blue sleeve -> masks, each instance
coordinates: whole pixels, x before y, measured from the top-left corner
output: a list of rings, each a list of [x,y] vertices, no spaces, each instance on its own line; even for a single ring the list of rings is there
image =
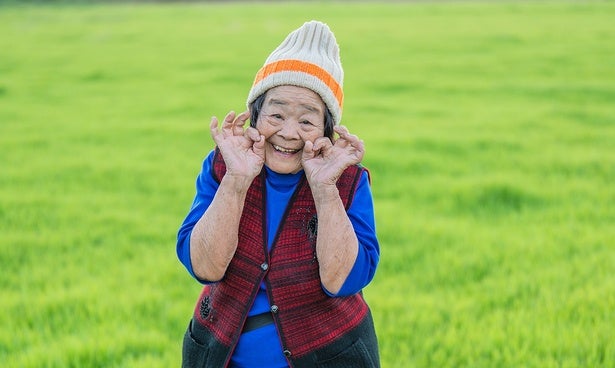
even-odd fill
[[[197,178],[196,183],[196,194],[189,212],[180,227],[178,232],[177,239],[176,250],[178,258],[192,276],[199,281],[204,282],[196,277],[193,271],[190,254],[190,239],[192,231],[195,225],[202,216],[213,200],[214,196],[219,185],[214,178],[212,174],[214,151],[211,151],[202,164],[202,169]]]
[[[358,292],[370,283],[374,276],[379,260],[380,252],[379,245],[376,234],[374,209],[372,196],[367,172],[364,172],[360,180],[352,203],[347,213],[356,233],[359,245],[358,254],[354,265],[346,280],[337,294],[333,294],[324,289],[329,296],[336,297],[353,295]]]

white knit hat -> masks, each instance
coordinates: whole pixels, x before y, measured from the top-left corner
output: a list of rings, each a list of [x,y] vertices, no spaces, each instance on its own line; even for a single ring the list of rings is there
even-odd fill
[[[316,21],[310,21],[288,35],[284,42],[273,51],[266,60],[264,66],[258,71],[247,99],[248,106],[258,97],[271,88],[283,85],[293,85],[307,88],[319,94],[331,113],[337,126],[341,121],[343,102],[343,73],[339,53],[339,48],[334,35],[326,24]]]

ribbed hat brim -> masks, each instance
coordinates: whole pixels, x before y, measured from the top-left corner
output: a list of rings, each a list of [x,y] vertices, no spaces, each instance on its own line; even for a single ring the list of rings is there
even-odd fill
[[[342,114],[344,96],[343,91],[343,71],[339,55],[339,49],[334,36],[326,24],[316,21],[310,21],[288,35],[284,42],[273,51],[267,59],[264,66],[258,71],[248,97],[247,102],[248,106],[259,96],[272,88],[283,85],[292,85],[307,88],[319,94],[333,116],[336,125],[340,123]]]

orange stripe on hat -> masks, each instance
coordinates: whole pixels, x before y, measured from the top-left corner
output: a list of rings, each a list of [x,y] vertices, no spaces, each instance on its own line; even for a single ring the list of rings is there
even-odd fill
[[[342,88],[339,84],[326,70],[315,64],[299,60],[291,59],[287,59],[283,60],[277,61],[265,65],[259,70],[255,78],[253,85],[256,85],[268,76],[278,72],[283,72],[287,71],[294,72],[302,72],[313,76],[321,80],[331,91],[337,100],[340,110],[343,106],[343,92]]]

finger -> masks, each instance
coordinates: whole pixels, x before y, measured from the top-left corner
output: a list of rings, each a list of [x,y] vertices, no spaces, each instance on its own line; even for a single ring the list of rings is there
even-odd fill
[[[335,140],[334,145],[336,147],[342,148],[346,148],[350,143],[344,138],[342,137],[340,137]]]
[[[364,141],[360,139],[359,139],[355,142],[357,143],[352,144],[354,148],[360,151],[360,152],[364,152],[365,150]]]
[[[305,160],[305,159],[309,159],[314,157],[314,152],[313,147],[314,149],[314,144],[310,141],[306,141],[303,148],[302,158]]]
[[[252,127],[248,127],[245,131],[244,134],[246,137],[255,142],[260,142],[261,138],[260,132],[256,129]],[[262,139],[263,141],[264,139],[264,138]]]
[[[331,141],[326,137],[320,137],[315,140],[313,146],[313,150],[317,152],[326,149],[330,148],[332,145]]]
[[[353,154],[359,162],[361,162],[364,156],[365,152],[364,146],[362,140],[358,146],[352,146],[355,148]]]
[[[213,116],[212,116],[209,127],[210,129],[210,133],[213,139],[215,140],[216,136],[219,134],[218,125],[218,121],[217,117]]]
[[[244,111],[236,117],[236,124],[240,126],[244,126],[246,122],[250,117],[250,112],[248,111]]]
[[[243,126],[244,128],[245,123],[249,117],[249,113],[245,110],[244,112],[238,115],[235,119],[233,123],[233,134],[236,135],[243,135],[244,131]]]
[[[363,150],[364,143],[362,139],[355,135],[350,133],[347,129],[343,128],[344,129],[340,129],[340,139],[337,141],[343,141],[339,143],[341,143],[346,142],[347,144],[341,145],[339,146],[346,147],[348,144],[355,148]]]
[[[244,134],[243,126],[234,124],[232,128],[232,134],[235,136],[239,136]]]
[[[339,126],[334,126],[334,130],[340,137],[344,136],[344,135],[349,133],[349,131],[346,126],[342,125],[337,125]]]
[[[358,136],[355,135],[350,133],[348,129],[344,126],[337,126],[333,129],[337,132],[340,137],[352,143],[352,142],[357,141],[359,140]]]
[[[234,111],[230,111],[225,117],[223,122],[222,125],[222,133],[226,136],[232,135],[233,131],[233,125],[235,118],[235,113]]]
[[[254,153],[261,157],[264,161],[265,157],[265,150],[264,148],[265,144],[265,140],[264,136],[260,135],[258,139],[259,140],[254,140],[255,142],[253,145],[253,149]]]
[[[344,126],[334,126],[334,131],[338,134],[338,138],[336,139],[334,144],[338,147],[345,148],[348,144],[349,133],[348,129]]]
[[[351,149],[350,147],[351,152],[356,158],[359,162],[361,161],[363,157],[365,152],[364,141],[360,139],[357,138],[356,141],[351,142]]]

